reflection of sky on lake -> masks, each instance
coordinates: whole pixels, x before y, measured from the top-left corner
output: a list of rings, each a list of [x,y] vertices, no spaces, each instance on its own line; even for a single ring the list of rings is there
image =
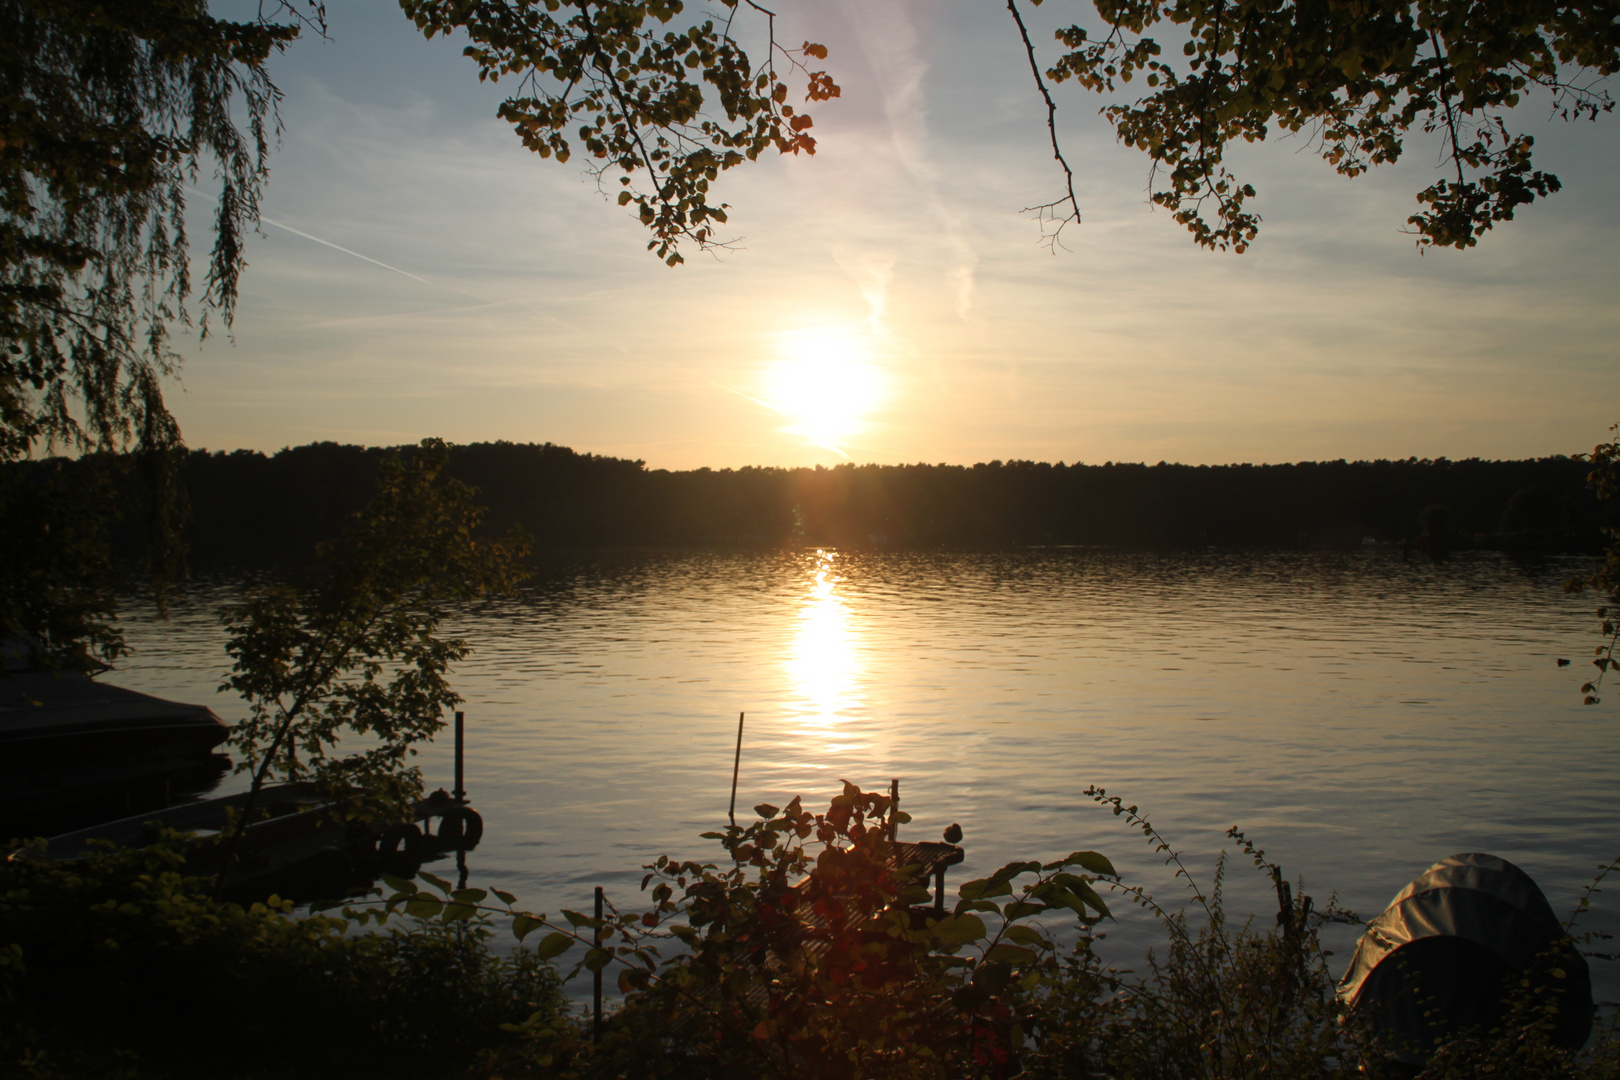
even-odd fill
[[[824,750],[833,753],[849,748],[839,730],[864,703],[861,694],[862,661],[859,635],[849,604],[839,591],[843,580],[837,570],[837,554],[821,550],[815,553],[808,590],[800,602],[792,639],[783,664],[790,681],[792,696],[781,707],[795,718],[807,737],[820,732],[815,741],[825,740]]]

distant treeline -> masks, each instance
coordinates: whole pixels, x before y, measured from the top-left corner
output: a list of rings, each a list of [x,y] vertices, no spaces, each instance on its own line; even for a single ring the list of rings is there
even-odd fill
[[[496,529],[519,523],[542,549],[643,546],[826,544],[918,548],[1064,544],[1124,547],[1347,547],[1371,540],[1435,550],[1483,546],[1540,551],[1595,551],[1600,545],[1598,508],[1583,482],[1589,466],[1566,456],[1523,461],[1417,460],[1214,466],[992,462],[969,466],[925,465],[651,471],[642,462],[580,453],[561,446],[495,442],[454,448],[448,471],[479,489]],[[182,472],[191,508],[185,533],[193,565],[264,565],[303,560],[369,497],[381,449],[318,442],[268,455],[251,451],[188,453]],[[125,539],[138,544],[138,528],[129,528]]]

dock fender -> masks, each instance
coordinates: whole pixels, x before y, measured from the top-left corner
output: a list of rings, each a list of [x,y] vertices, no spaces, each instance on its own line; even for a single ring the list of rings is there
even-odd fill
[[[480,841],[484,828],[482,816],[475,810],[466,806],[458,806],[447,810],[441,817],[437,833],[440,844],[448,847],[467,848],[475,847]]]
[[[384,828],[377,842],[377,852],[379,856],[386,858],[402,854],[413,857],[422,853],[424,846],[424,838],[421,830],[417,825],[410,823],[397,823]]]

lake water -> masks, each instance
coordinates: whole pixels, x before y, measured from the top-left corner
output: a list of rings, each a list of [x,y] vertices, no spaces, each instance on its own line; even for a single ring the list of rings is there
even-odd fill
[[[628,554],[552,562],[522,595],[480,606],[455,627],[477,650],[455,677],[468,717],[467,790],[488,823],[483,844],[468,857],[471,882],[511,890],[535,910],[585,909],[597,884],[619,905],[637,905],[641,865],[660,854],[720,855],[696,834],[725,822],[738,713],[746,711],[738,810],[799,795],[822,808],[845,778],[872,789],[900,777],[909,839],[936,839],[951,821],[963,825],[968,861],[950,879],[958,883],[1014,859],[1096,849],[1168,902],[1182,894],[1140,836],[1084,795],[1095,783],[1141,807],[1206,883],[1227,827],[1237,823],[1310,892],[1370,916],[1431,861],[1459,851],[1490,851],[1526,868],[1561,912],[1572,907],[1597,866],[1620,853],[1620,702],[1583,708],[1578,690],[1597,639],[1591,599],[1564,596],[1561,581],[1588,568],[1582,559],[1523,566],[1496,556],[1466,556],[1437,565],[1379,554],[1132,555],[1056,549],[1003,553],[919,554],[828,551]],[[134,603],[127,617],[133,654],[112,679],[141,690],[211,705],[229,721],[241,704],[213,692],[227,666],[215,612],[241,585],[210,579],[188,587],[166,623]],[[1268,881],[1234,861],[1226,892],[1232,911],[1275,912]],[[1109,942],[1125,956],[1157,939],[1150,921],[1123,903]],[[429,786],[451,786],[449,738],[422,756]],[[1592,916],[1592,926],[1620,927],[1620,889]],[[1343,959],[1356,931],[1329,927],[1328,939]],[[1595,970],[1602,998],[1619,997],[1612,974]]]

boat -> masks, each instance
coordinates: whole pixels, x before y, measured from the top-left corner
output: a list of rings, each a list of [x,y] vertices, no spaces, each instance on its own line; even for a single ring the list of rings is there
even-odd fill
[[[229,733],[225,723],[207,706],[179,703],[99,681],[79,671],[8,671],[0,679],[0,773],[29,772],[57,767],[179,759],[205,760]]]
[[[145,810],[157,810],[213,790],[229,767],[229,758],[215,751],[229,734],[225,723],[208,707],[175,702],[101,681],[74,670],[26,669],[7,656],[6,670],[0,674],[0,838],[53,834]]]
[[[1414,1070],[1426,1064],[1437,1048],[1466,1033],[1487,1031],[1505,1016],[1516,989],[1538,993],[1549,1023],[1545,1033],[1552,1043],[1575,1053],[1590,1037],[1595,1013],[1589,965],[1535,882],[1519,866],[1487,853],[1461,853],[1437,862],[1394,897],[1387,911],[1368,923],[1337,991],[1346,1008],[1370,1024],[1391,1059]]]
[[[186,853],[185,874],[215,875],[229,862],[226,885],[237,894],[264,892],[272,883],[285,896],[289,877],[317,881],[312,890],[290,889],[318,895],[334,881],[348,878],[358,871],[381,869],[412,874],[423,860],[448,851],[475,849],[482,835],[482,819],[474,809],[441,789],[414,804],[409,819],[380,826],[347,818],[345,801],[308,782],[268,784],[250,801],[246,791],[151,811],[56,835],[12,854],[11,859],[81,861],[118,849],[140,849],[159,841],[166,833],[179,834]],[[245,812],[251,820],[234,846],[226,840],[231,821]]]

